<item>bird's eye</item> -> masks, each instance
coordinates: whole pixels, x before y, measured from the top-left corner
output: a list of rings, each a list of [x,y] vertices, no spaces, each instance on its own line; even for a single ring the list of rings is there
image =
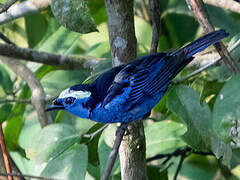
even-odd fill
[[[73,103],[76,98],[70,97],[68,97],[67,99],[66,97],[65,104],[69,104],[69,105]]]
[[[52,103],[55,105],[62,105],[62,103],[60,101],[56,100]]]

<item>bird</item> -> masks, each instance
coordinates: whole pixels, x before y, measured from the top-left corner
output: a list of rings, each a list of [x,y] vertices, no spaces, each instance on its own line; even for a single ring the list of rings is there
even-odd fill
[[[46,111],[59,110],[65,110],[79,117],[89,119],[101,123],[120,123],[127,124],[137,120],[140,120],[150,115],[152,109],[161,99],[167,91],[171,82],[182,69],[194,59],[193,55],[204,50],[209,46],[230,35],[223,29],[214,31],[201,37],[193,42],[177,50],[166,52],[161,52],[141,57],[134,61],[127,64],[123,64],[113,68],[100,75],[95,81],[90,84],[78,84],[70,87],[61,92],[57,99],[49,106],[47,107]]]

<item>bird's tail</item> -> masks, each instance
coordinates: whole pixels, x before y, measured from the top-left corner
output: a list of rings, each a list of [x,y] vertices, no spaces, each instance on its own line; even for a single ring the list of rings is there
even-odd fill
[[[185,52],[186,56],[187,59],[192,57],[195,54],[199,52],[204,50],[205,49],[209,46],[215,43],[220,41],[222,39],[228,36],[230,34],[225,31],[226,30],[220,29],[222,30],[215,31],[208,34],[198,39],[191,43],[179,50],[180,51],[184,50],[183,51]]]

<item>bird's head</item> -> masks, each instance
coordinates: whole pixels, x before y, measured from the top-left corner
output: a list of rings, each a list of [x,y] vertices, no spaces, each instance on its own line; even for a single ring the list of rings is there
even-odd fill
[[[81,117],[84,118],[86,118],[88,114],[88,111],[83,105],[91,95],[91,92],[87,91],[76,90],[72,90],[69,88],[63,91],[62,91],[58,98],[54,101],[52,105],[48,106],[49,107],[45,110],[47,111],[58,110],[65,110],[71,113]]]

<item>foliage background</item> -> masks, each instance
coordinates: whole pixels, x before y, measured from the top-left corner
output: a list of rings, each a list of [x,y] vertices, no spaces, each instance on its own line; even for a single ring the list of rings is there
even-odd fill
[[[191,155],[184,161],[179,179],[183,178],[190,179],[224,179],[219,173],[222,168],[222,164],[226,165],[236,178],[240,178],[239,122],[240,118],[240,96],[239,92],[240,86],[240,75],[231,76],[224,64],[218,64],[195,77],[182,82],[178,85],[173,85],[155,108],[151,119],[144,121],[147,147],[147,158],[160,154],[170,153],[188,145],[199,151],[207,152],[212,151],[216,157],[212,156]],[[36,112],[31,104],[23,103],[2,103],[0,107],[1,121],[5,123],[4,132],[7,145],[11,155],[23,174],[30,174],[48,177],[60,177],[66,179],[99,179],[104,169],[113,141],[116,125],[111,125],[91,141],[86,140],[82,135],[92,132],[102,126],[86,119],[81,119],[63,111],[51,113],[55,123],[41,129]],[[94,18],[98,31],[87,34],[82,34],[70,31],[59,25],[50,8],[0,26],[0,31],[20,47],[27,47],[42,51],[58,53],[67,55],[74,54],[89,57],[105,58],[91,71],[83,69],[75,70],[64,70],[54,66],[50,66],[29,62],[24,62],[36,75],[41,81],[42,86],[48,95],[56,96],[64,89],[72,85],[83,82],[90,82],[100,74],[111,67],[111,57],[107,26],[107,18],[103,0],[93,0],[88,3],[91,16]],[[193,17],[187,7],[185,1],[169,0],[161,0],[161,33],[158,51],[172,50],[178,48],[202,35],[203,31]],[[207,5],[210,17],[215,27],[224,29],[231,34],[225,41],[230,49],[239,41],[240,15],[217,7]],[[0,98],[29,99],[31,93],[24,81],[18,77],[4,64],[0,62]],[[149,53],[152,33],[150,22],[144,14],[142,1],[136,0],[135,7],[135,26],[138,43],[137,49],[138,57]],[[166,164],[162,166],[162,160],[157,160],[148,164],[147,168],[149,179],[165,179],[173,177],[180,157],[174,157]],[[119,160],[115,165],[112,175],[112,179],[120,179]],[[239,46],[230,54],[239,65]],[[180,79],[193,70],[188,67],[175,79]]]

